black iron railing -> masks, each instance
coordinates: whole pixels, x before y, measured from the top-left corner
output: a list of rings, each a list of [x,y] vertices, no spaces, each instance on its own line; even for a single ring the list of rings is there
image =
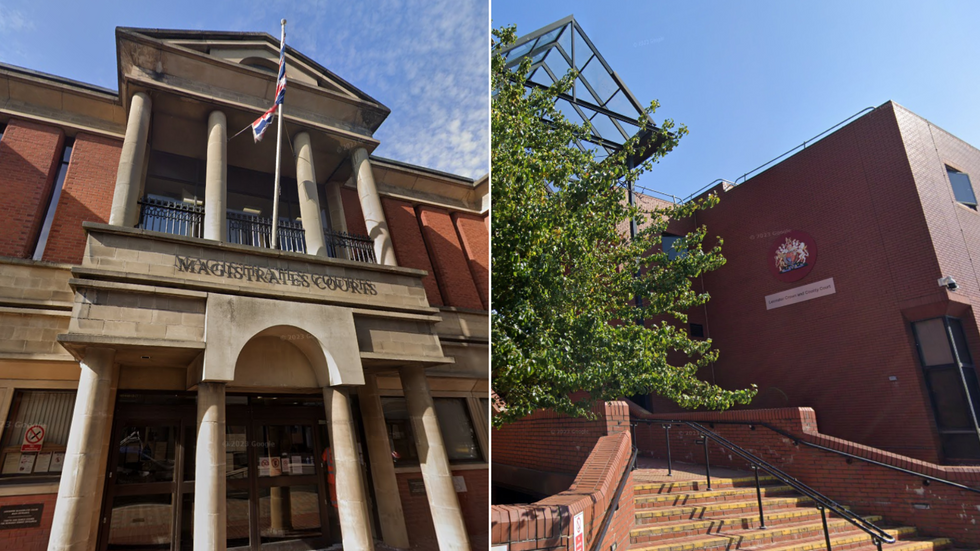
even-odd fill
[[[334,232],[327,230],[325,233],[325,241],[329,256],[335,258],[347,259],[361,262],[376,263],[373,240],[367,236],[344,232]]]
[[[271,240],[272,218],[246,214],[229,211],[227,217],[228,233],[227,237],[229,243],[246,245],[265,248],[271,248]],[[280,250],[292,252],[306,253],[305,233],[301,223],[287,219],[280,218],[277,228],[277,238]]]
[[[696,443],[704,446],[707,483],[707,489],[711,491],[711,477],[708,445],[711,441],[723,447],[747,462],[755,472],[756,487],[760,521],[760,528],[765,528],[763,505],[758,471],[763,470],[786,485],[813,500],[821,514],[827,551],[832,549],[826,515],[828,510],[868,534],[880,551],[882,543],[895,543],[896,539],[885,531],[871,522],[849,511],[839,504],[755,455],[696,422],[690,421],[655,419],[634,419],[636,423],[659,424],[664,429],[668,442],[667,451],[668,473],[672,474],[671,459],[669,448],[669,430],[673,425],[686,426],[697,432],[701,438]]]
[[[203,237],[204,206],[150,197],[144,197],[139,202],[141,209],[139,228],[152,231],[192,237]],[[271,249],[271,217],[265,217],[233,211],[227,211],[227,241],[231,243]],[[323,233],[329,257],[368,263],[376,263],[373,240],[367,236],[352,233],[327,231]],[[301,253],[307,253],[305,235],[301,222],[280,218],[277,230],[277,237],[280,250]]]
[[[177,202],[148,197],[143,197],[139,202],[141,209],[139,228],[151,231],[194,237],[203,237],[203,226],[204,210],[203,206],[190,203]]]
[[[925,485],[934,482],[975,493],[980,493],[980,489],[930,475],[874,460],[806,441],[795,435],[764,422],[748,421],[713,421],[709,424],[744,425],[754,430],[755,427],[762,427],[774,432],[791,440],[794,445],[801,445],[839,455],[850,460],[858,460],[873,465],[885,468],[918,478],[922,478]]]

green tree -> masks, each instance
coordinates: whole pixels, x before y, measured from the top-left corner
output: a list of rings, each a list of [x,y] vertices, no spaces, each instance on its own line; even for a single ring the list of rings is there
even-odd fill
[[[709,295],[692,290],[691,279],[725,264],[719,246],[703,251],[704,226],[683,237],[683,253],[671,262],[666,252],[654,252],[670,219],[686,218],[718,201],[715,197],[648,212],[627,205],[623,183],[632,182],[675,147],[687,129],[668,120],[651,129],[653,146],[646,161],[630,170],[627,159],[643,146],[634,138],[621,151],[600,161],[574,145],[587,137],[587,130],[566,120],[554,107],[556,96],[571,87],[572,73],[548,89],[529,89],[525,84],[530,61],[513,70],[507,68],[499,51],[514,40],[514,27],[494,31],[492,66],[492,342],[492,389],[506,404],[506,411],[493,419],[496,427],[542,408],[575,416],[588,415],[594,402],[654,392],[688,408],[722,409],[752,400],[755,389],[728,391],[697,378],[696,372],[718,357],[709,340],[693,340],[673,323],[686,322],[685,312],[706,302]],[[641,226],[633,241],[623,232],[624,223],[636,218]],[[589,397],[572,401],[570,394],[585,390]],[[651,115],[659,105],[654,101],[647,110]],[[633,320],[648,320],[646,327]]]

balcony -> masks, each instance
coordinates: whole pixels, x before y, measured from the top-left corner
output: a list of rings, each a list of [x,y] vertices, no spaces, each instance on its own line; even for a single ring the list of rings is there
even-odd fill
[[[204,206],[146,197],[139,201],[141,207],[139,229],[184,236],[203,238]],[[227,238],[229,243],[265,248],[271,248],[271,218],[245,214],[235,211],[227,211]],[[372,238],[363,235],[326,230],[324,234],[328,257],[377,264]],[[277,231],[281,250],[306,254],[305,233],[302,224],[296,221],[280,218]]]

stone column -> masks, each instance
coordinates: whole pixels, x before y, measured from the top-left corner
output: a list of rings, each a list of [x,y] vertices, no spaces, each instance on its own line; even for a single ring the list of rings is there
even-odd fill
[[[328,387],[323,389],[331,449],[333,454],[336,473],[336,489],[339,519],[341,524],[343,550],[348,551],[373,551],[373,541],[366,498],[357,455],[353,423],[350,410],[348,389],[343,387]]]
[[[382,534],[385,544],[397,548],[409,548],[409,543],[406,525],[391,454],[391,449],[380,397],[378,392],[376,375],[365,374],[365,385],[358,388],[359,403],[364,427]]]
[[[129,116],[119,162],[109,221],[109,225],[135,227],[138,222],[138,202],[145,154],[151,113],[151,101],[147,93],[139,92],[132,96]]]
[[[335,232],[347,232],[347,226],[341,190],[341,184],[335,181],[333,182],[328,182],[325,189],[326,193],[327,206],[329,214],[331,226],[331,230]]]
[[[102,509],[97,496],[100,471],[105,471],[105,466],[100,459],[103,444],[107,437],[107,418],[110,414],[112,385],[116,369],[114,362],[115,350],[106,348],[90,348],[86,352],[81,364],[81,371],[64,462],[48,545],[48,551],[84,551],[97,534],[91,532],[93,516]]]
[[[208,134],[205,191],[204,238],[223,242],[227,241],[226,205],[227,201],[227,128],[226,117],[222,111],[212,111],[208,120]]]
[[[200,382],[198,386],[197,407],[197,419],[198,423],[195,465],[194,528],[194,551],[222,551],[226,549],[226,493],[225,382]]]
[[[351,157],[358,195],[368,234],[373,239],[376,258],[379,264],[390,266],[397,266],[397,263],[384,213],[374,179],[367,151],[363,148],[357,148],[352,153]]]
[[[467,532],[453,482],[447,454],[440,430],[424,369],[418,366],[406,366],[401,368],[400,375],[419,457],[427,497],[440,551],[466,551],[470,550]]]
[[[305,236],[307,253],[316,256],[328,256],[321,219],[321,212],[316,184],[316,179],[313,161],[311,141],[308,133],[300,132],[294,138],[296,150],[296,168],[298,192],[300,210]]]

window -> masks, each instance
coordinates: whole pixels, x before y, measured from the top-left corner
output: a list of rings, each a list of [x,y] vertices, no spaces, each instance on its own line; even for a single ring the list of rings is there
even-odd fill
[[[34,252],[33,259],[38,260],[42,259],[53,220],[59,201],[68,169],[73,147],[73,138],[66,138],[64,144],[64,148],[54,187],[52,194]]]
[[[956,201],[977,211],[977,201],[968,175],[946,165],[946,169]]]
[[[433,401],[449,462],[454,465],[470,463],[484,463],[485,459],[478,442],[473,421],[465,398],[444,398],[434,397]],[[419,465],[419,459],[415,443],[413,429],[407,409],[406,400],[402,397],[384,397],[381,401],[392,451],[393,460],[396,467]]]
[[[0,139],[1,141],[6,127],[6,124],[4,123],[0,123]]]
[[[691,337],[696,338],[705,338],[704,326],[701,324],[697,324],[691,323],[693,324],[689,324],[689,332]]]
[[[0,450],[0,479],[27,479],[46,476],[60,476],[64,460],[76,395],[75,391],[45,391],[23,390],[15,394],[8,419],[3,432],[3,441]],[[31,442],[36,442],[36,449],[30,449]]]
[[[977,423],[977,415],[980,411],[980,387],[961,321],[955,318],[947,317],[919,321],[912,324],[916,342],[944,451],[947,459],[980,459],[980,428]]]
[[[662,250],[668,254],[668,259],[672,261],[686,254],[683,237],[671,235],[662,235]]]

